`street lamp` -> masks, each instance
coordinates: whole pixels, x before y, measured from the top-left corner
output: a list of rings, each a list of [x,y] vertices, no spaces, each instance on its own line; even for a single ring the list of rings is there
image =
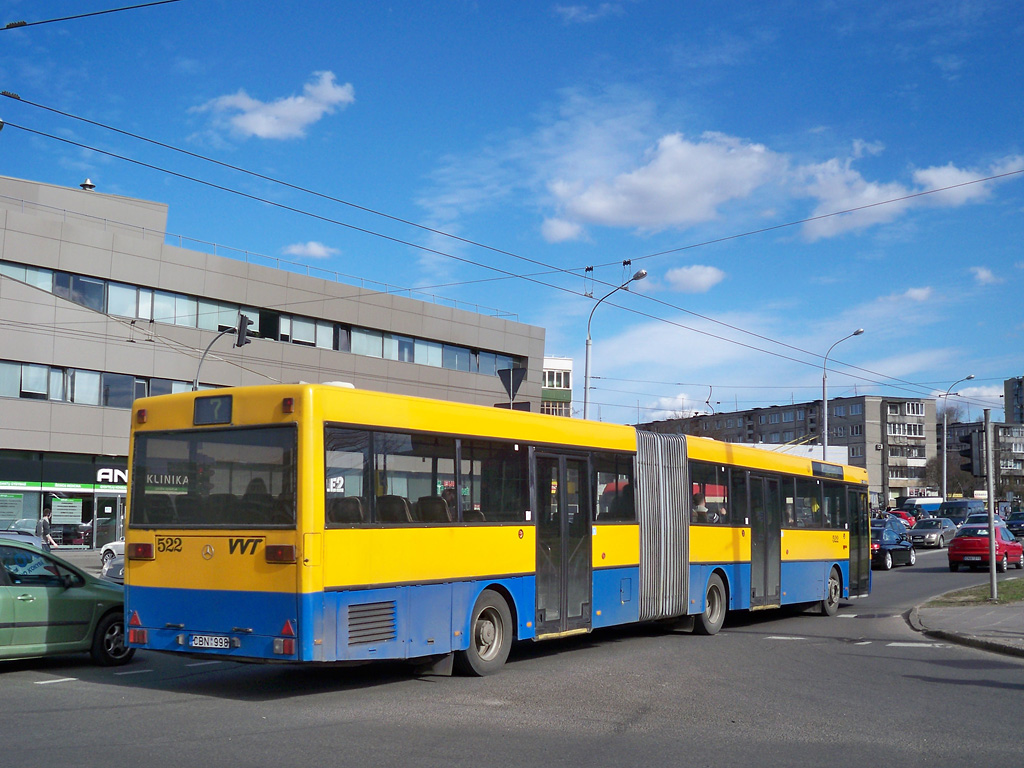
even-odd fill
[[[627,287],[632,282],[644,279],[647,275],[647,270],[641,269],[635,273],[632,277],[621,285],[615,288],[596,302],[591,311],[588,319],[586,345],[585,358],[585,381],[583,411],[583,418],[587,420],[589,411],[590,367],[591,348],[592,344],[591,333],[591,322],[596,308],[606,299],[616,292]]]
[[[952,389],[958,384],[975,378],[974,373],[957,381],[950,385],[943,397],[943,419],[942,442],[942,497],[945,502],[947,495],[947,464],[948,460],[947,455],[947,399]]]
[[[827,363],[828,357],[834,347],[843,341],[853,337],[864,333],[864,328],[858,328],[857,330],[833,343],[824,356],[823,365],[822,390],[823,394],[822,398],[823,408],[822,431],[822,456],[823,460],[827,460],[828,433],[828,412],[827,389]]]

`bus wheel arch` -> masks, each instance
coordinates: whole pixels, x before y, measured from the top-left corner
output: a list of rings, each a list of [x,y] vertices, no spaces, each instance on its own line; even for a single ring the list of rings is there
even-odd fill
[[[711,573],[705,586],[704,612],[695,615],[694,633],[704,635],[714,635],[721,629],[729,606],[728,582],[721,570],[717,569]]]
[[[484,676],[497,673],[505,663],[515,636],[512,608],[513,602],[507,592],[499,588],[489,587],[481,591],[474,604],[469,619],[468,648],[455,654],[455,667],[463,674],[473,676]]]
[[[842,576],[841,571],[837,565],[832,565],[829,574],[826,584],[826,590],[825,595],[820,602],[821,614],[827,616],[834,616],[838,613],[839,603],[843,591]]]

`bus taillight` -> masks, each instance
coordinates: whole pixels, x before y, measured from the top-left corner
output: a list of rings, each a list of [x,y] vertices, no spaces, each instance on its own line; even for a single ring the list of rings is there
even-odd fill
[[[128,639],[129,643],[144,645],[148,643],[148,630],[139,628],[141,624],[137,611],[133,611],[128,623]]]
[[[153,543],[134,542],[128,544],[126,548],[126,552],[128,560],[151,560],[155,559],[154,554],[154,547]]]
[[[273,644],[274,653],[278,655],[295,655],[295,634],[291,619],[285,621],[281,633],[284,637],[275,638]]]
[[[268,544],[265,548],[265,558],[267,563],[290,564],[294,564],[297,560],[297,553],[295,545],[272,545]]]

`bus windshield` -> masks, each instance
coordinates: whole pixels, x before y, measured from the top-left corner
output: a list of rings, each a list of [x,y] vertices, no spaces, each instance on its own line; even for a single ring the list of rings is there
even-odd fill
[[[263,528],[294,528],[296,519],[295,493],[297,436],[294,424],[267,427],[138,433],[135,437],[132,471],[132,490],[129,509],[130,526],[136,528],[207,528],[230,529]]]

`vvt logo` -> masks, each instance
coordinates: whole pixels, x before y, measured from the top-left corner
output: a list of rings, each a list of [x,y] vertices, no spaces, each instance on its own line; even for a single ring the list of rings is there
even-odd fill
[[[255,555],[258,546],[262,539],[260,538],[250,538],[246,539],[238,538],[231,538],[229,541],[229,554]]]

